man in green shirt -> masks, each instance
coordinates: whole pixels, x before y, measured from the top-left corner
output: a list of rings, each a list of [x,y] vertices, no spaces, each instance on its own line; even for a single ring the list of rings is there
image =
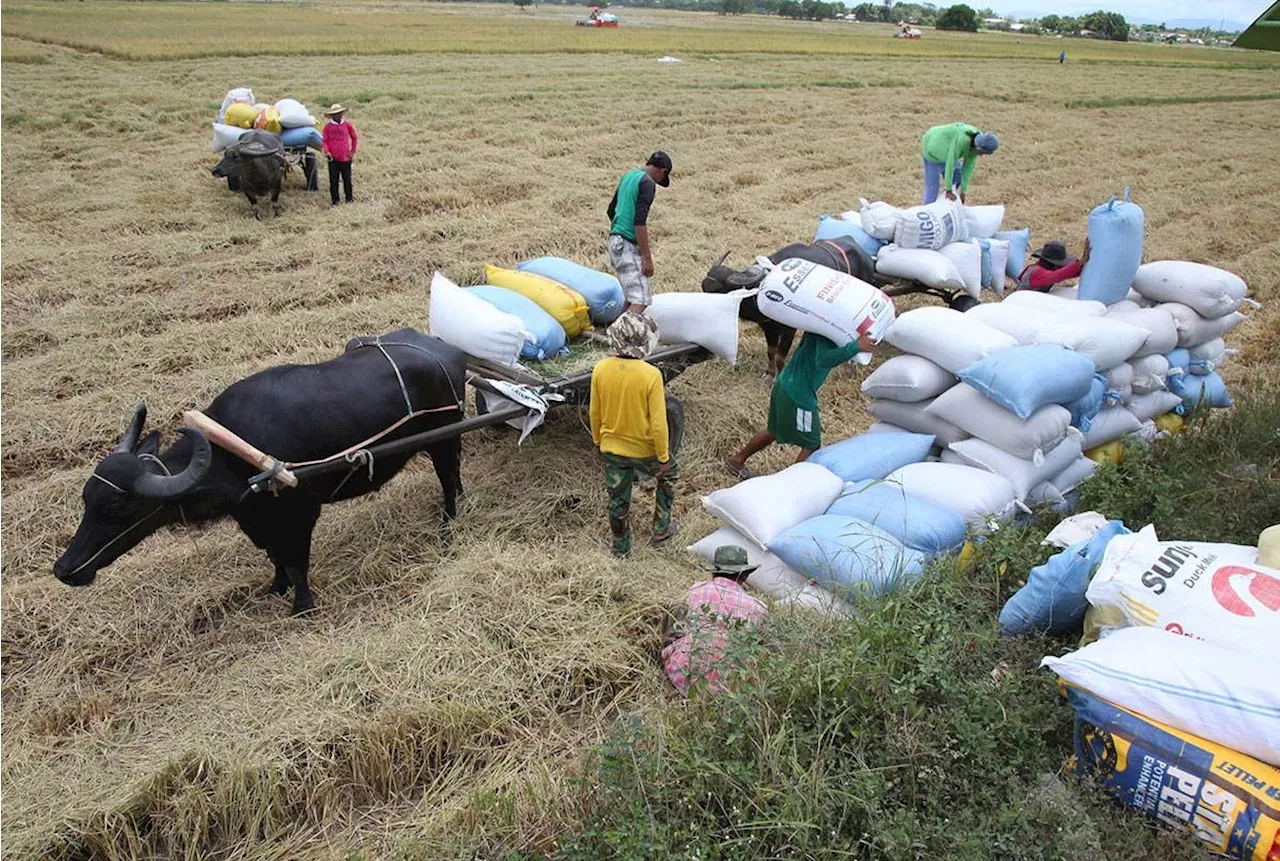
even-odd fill
[[[922,137],[922,152],[924,168],[924,204],[933,203],[937,198],[940,181],[946,180],[950,183],[945,195],[949,199],[955,199],[958,187],[960,201],[964,201],[979,155],[993,154],[998,147],[998,139],[994,132],[982,132],[976,127],[962,122],[931,127]]]
[[[665,152],[657,151],[651,155],[644,167],[628,171],[620,180],[607,211],[611,222],[608,246],[610,261],[624,292],[627,312],[643,314],[650,303],[652,296],[648,281],[654,270],[647,226],[647,216],[656,191],[655,185],[669,187],[673,162]]]
[[[741,480],[752,477],[745,464],[749,458],[775,442],[799,446],[800,452],[796,462],[802,462],[821,446],[821,429],[819,417],[817,393],[835,367],[851,360],[859,352],[870,353],[876,344],[866,332],[843,347],[837,347],[831,340],[808,331],[803,336],[791,359],[775,380],[771,393],[766,429],[755,434],[742,449],[727,458],[724,463],[730,473]]]

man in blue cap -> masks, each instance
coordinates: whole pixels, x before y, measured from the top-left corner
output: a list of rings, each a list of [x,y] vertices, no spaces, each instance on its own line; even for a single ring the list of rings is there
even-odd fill
[[[957,195],[963,203],[979,156],[993,154],[998,149],[998,138],[994,132],[983,132],[976,127],[965,123],[953,123],[931,127],[922,137],[922,151],[924,170],[924,204],[931,204],[937,199],[940,183],[944,178],[950,182],[946,195],[947,199],[955,199]]]

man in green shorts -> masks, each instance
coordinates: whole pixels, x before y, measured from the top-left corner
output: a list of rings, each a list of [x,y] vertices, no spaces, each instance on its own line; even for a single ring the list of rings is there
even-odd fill
[[[642,314],[651,302],[651,292],[648,279],[654,272],[647,226],[647,218],[657,186],[666,187],[670,185],[672,162],[666,152],[658,151],[651,155],[644,167],[630,170],[621,178],[606,212],[611,222],[608,249],[611,264],[622,287],[628,312]]]
[[[805,461],[821,444],[821,428],[819,416],[817,393],[835,367],[850,360],[860,352],[871,353],[876,343],[865,333],[842,348],[823,336],[808,331],[803,336],[791,359],[776,379],[772,388],[766,429],[755,434],[742,449],[727,458],[724,463],[730,473],[741,480],[752,477],[745,464],[749,458],[775,442],[797,446],[801,449],[796,462]]]

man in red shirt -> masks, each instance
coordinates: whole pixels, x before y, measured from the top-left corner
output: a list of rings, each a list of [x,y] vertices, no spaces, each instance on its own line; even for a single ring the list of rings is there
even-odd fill
[[[336,206],[339,202],[339,181],[341,178],[345,200],[348,204],[353,201],[351,164],[358,146],[358,135],[354,126],[345,120],[346,108],[337,103],[323,114],[329,119],[322,131],[323,150],[328,159],[331,199],[332,205]]]
[[[1090,244],[1086,239],[1082,258],[1078,259],[1068,255],[1065,243],[1059,240],[1050,240],[1039,250],[1030,255],[1037,260],[1024,268],[1018,278],[1017,289],[1027,289],[1043,292],[1064,281],[1080,277],[1084,264],[1089,260]]]

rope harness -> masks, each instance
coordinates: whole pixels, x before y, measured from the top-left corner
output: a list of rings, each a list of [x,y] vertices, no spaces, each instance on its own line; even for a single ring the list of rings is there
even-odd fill
[[[165,508],[162,503],[149,513],[131,524],[109,541],[90,557],[70,571],[67,576],[73,576],[96,560],[100,555],[127,535],[134,529],[152,518]],[[126,491],[114,483],[95,472],[90,475],[124,495],[129,495]]]

